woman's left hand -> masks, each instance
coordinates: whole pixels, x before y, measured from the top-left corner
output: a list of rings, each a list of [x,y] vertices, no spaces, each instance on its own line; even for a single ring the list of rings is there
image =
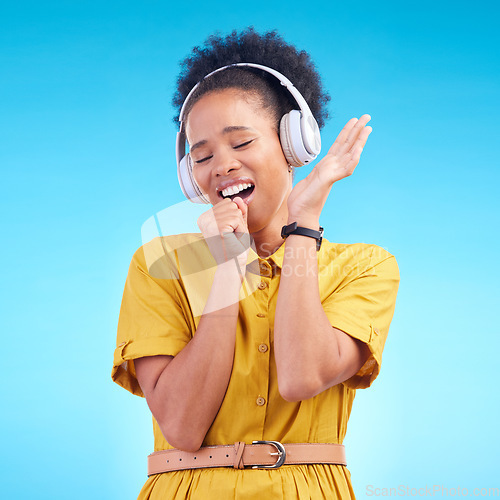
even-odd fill
[[[370,115],[366,114],[359,119],[354,118],[348,121],[325,157],[315,166],[308,176],[299,182],[293,189],[288,199],[289,223],[294,222],[310,227],[319,225],[319,218],[322,210],[332,186],[335,182],[352,174],[359,161],[362,152],[368,137],[372,130],[371,126],[366,126],[371,119]]]

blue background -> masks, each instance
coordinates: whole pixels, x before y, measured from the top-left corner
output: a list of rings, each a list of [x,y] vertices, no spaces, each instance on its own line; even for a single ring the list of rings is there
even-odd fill
[[[245,3],[211,2],[171,3],[156,1],[2,2],[0,9],[0,183],[2,388],[0,495],[4,498],[70,499],[97,498],[135,498],[145,479],[146,456],[152,449],[151,417],[145,402],[111,383],[110,374],[120,302],[130,258],[141,242],[141,225],[152,215],[183,200],[176,178],[171,100],[180,59],[215,30],[226,32],[253,24],[258,30],[278,29],[287,40],[311,53],[331,94],[331,119],[322,133],[325,152],[348,118],[370,112],[374,129],[354,176],[335,185],[321,217],[328,238],[337,242],[375,242],[397,256],[402,282],[380,376],[371,389],[357,393],[346,441],[349,464],[357,497],[366,498],[370,489],[408,487],[476,488],[499,487],[499,394],[497,382],[499,283],[498,188],[499,43],[498,8],[493,2],[380,2],[292,1],[277,3],[259,0]]]

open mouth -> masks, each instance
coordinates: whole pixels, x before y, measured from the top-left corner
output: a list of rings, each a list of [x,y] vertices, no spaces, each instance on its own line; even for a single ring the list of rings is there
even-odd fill
[[[219,196],[223,198],[229,198],[232,200],[237,196],[244,200],[250,196],[253,192],[255,188],[254,184],[248,183],[241,183],[241,184],[228,187],[219,192]]]

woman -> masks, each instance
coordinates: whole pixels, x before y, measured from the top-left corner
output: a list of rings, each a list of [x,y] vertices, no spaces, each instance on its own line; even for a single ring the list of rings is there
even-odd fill
[[[133,257],[123,296],[112,379],[133,393],[145,396],[154,418],[155,452],[149,459],[149,477],[138,498],[246,499],[257,498],[354,498],[342,444],[356,388],[368,387],[379,373],[382,352],[394,309],[399,277],[396,259],[380,247],[362,244],[346,245],[321,241],[319,218],[333,184],[353,172],[371,130],[368,114],[348,122],[329,151],[304,180],[293,186],[293,166],[307,162],[317,154],[318,138],[313,119],[293,130],[293,123],[281,124],[282,117],[300,106],[299,117],[311,111],[320,127],[324,122],[327,97],[309,57],[283,41],[275,32],[260,36],[251,29],[222,38],[213,37],[186,61],[175,101],[181,110],[180,158],[186,138],[190,152],[179,161],[181,184],[186,195],[190,187],[213,205],[197,220],[201,233],[158,238],[140,248]],[[305,149],[298,152],[292,136],[297,130],[304,135]],[[308,103],[303,105],[285,79],[289,78]],[[195,181],[185,181],[186,171]],[[236,63],[253,64],[227,67]]]

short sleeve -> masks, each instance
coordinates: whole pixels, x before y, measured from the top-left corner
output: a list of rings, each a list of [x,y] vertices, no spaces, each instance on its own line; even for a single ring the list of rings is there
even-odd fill
[[[394,311],[399,282],[399,270],[395,257],[379,246],[359,246],[359,252],[348,251],[346,257],[339,256],[341,266],[337,260],[332,264],[345,270],[345,275],[338,285],[323,302],[323,307],[332,326],[341,330],[366,344],[371,352],[369,358],[356,374],[343,383],[353,389],[368,388],[379,374],[382,360],[382,354],[389,330]],[[323,271],[328,273],[328,268]]]
[[[174,252],[167,253],[163,251],[158,241],[153,241],[147,249],[143,246],[136,251],[132,259],[125,284],[118,323],[117,346],[114,352],[112,379],[121,386],[137,396],[144,396],[136,378],[133,360],[140,357],[156,355],[177,355],[191,339],[195,328],[188,301],[184,292],[182,283],[177,272]],[[161,258],[156,259],[153,266],[146,262],[149,255],[156,251]]]

